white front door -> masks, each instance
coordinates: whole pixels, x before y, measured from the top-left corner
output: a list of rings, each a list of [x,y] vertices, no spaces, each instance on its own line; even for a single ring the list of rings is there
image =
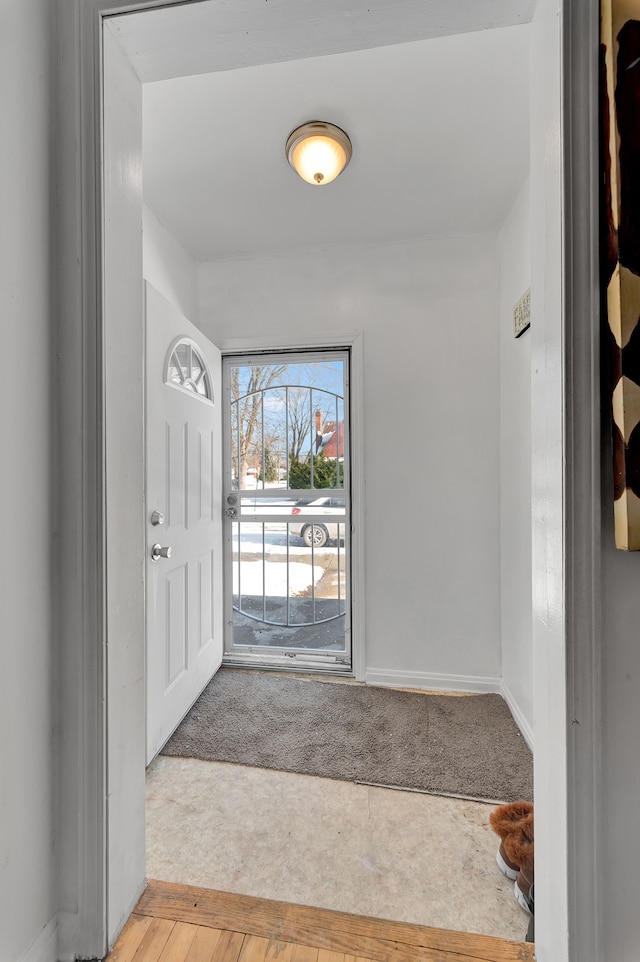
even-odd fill
[[[219,350],[169,302],[150,285],[146,283],[146,476],[147,546],[146,579],[147,765],[158,753],[221,663],[223,648],[221,465],[221,363]]]

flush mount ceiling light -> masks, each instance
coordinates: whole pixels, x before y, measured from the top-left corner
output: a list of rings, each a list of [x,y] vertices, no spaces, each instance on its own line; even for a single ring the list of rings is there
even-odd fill
[[[333,124],[319,121],[308,122],[297,128],[290,134],[286,146],[286,154],[288,161],[301,178],[310,184],[320,186],[328,184],[336,178],[348,164],[352,155],[352,146],[348,135],[341,129]]]

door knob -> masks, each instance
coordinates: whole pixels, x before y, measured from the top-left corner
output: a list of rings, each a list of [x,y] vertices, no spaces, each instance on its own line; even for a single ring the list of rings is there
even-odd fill
[[[159,544],[154,544],[151,550],[151,558],[153,562],[157,561],[161,558],[170,558],[172,554],[172,548],[169,546],[162,546]]]
[[[155,526],[162,525],[164,524],[165,518],[164,514],[160,511],[154,510],[151,516],[151,524]]]

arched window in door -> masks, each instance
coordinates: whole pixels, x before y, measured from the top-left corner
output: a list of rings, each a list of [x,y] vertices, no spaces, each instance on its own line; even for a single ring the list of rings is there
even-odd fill
[[[212,379],[196,342],[189,338],[180,338],[171,345],[167,357],[164,380],[167,385],[192,393],[205,400],[213,402]]]

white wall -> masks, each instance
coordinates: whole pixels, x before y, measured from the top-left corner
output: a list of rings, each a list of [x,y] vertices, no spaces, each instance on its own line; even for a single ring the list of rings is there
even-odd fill
[[[161,293],[181,311],[183,315],[194,322],[197,315],[197,285],[196,264],[192,257],[158,219],[152,210],[145,205],[143,209],[143,276]]]
[[[5,40],[0,66],[0,112],[2,116],[0,270],[2,298],[3,373],[0,382],[1,442],[0,501],[4,506],[0,559],[0,642],[3,656],[0,677],[0,960],[46,962],[55,958],[57,897],[55,885],[56,749],[54,734],[54,699],[55,660],[52,624],[52,352],[53,314],[51,307],[50,240],[51,169],[49,93],[52,89],[50,44],[52,4],[47,0],[23,0],[2,5],[2,29]]]
[[[503,691],[530,744],[533,728],[533,676],[531,606],[531,330],[516,339],[513,332],[513,307],[531,284],[531,229],[530,188],[528,178],[516,198],[499,234],[500,283],[500,560],[502,679]]]
[[[364,331],[364,398],[366,597],[366,666],[368,681],[450,688],[496,688],[500,671],[499,545],[499,379],[497,245],[493,234],[379,246],[310,251],[199,264],[199,325],[213,341],[231,337],[260,338],[267,335],[289,335],[293,346],[300,334]]]

